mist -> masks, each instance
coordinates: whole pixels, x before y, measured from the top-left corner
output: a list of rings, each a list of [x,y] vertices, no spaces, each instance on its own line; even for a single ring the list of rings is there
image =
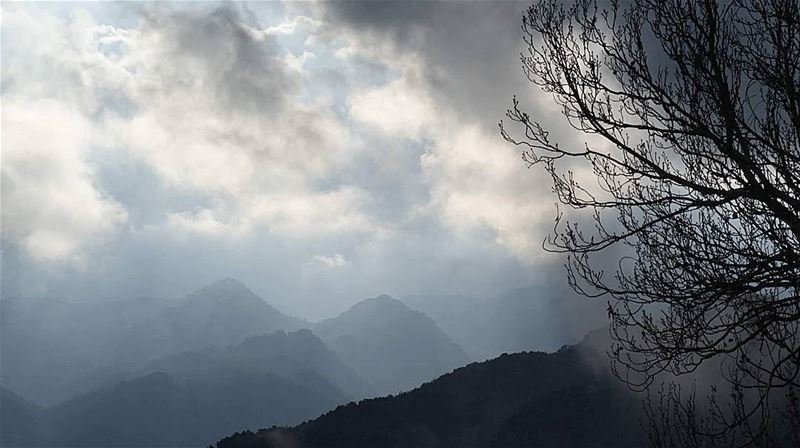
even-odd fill
[[[592,264],[563,246],[570,236],[591,245],[594,237],[571,229],[623,232],[640,216],[602,204],[570,204],[576,190],[590,200],[636,190],[609,187],[608,179],[625,170],[603,172],[583,151],[617,155],[618,145],[579,122],[558,90],[536,82],[532,49],[555,44],[532,37],[528,26],[538,10],[521,1],[357,1],[277,2],[150,2],[2,3],[0,98],[0,447],[72,446],[263,448],[458,446],[643,447],[649,414],[642,401],[667,383],[709,390],[723,384],[723,363],[716,359],[684,377],[658,373],[655,386],[636,391],[619,370],[621,314],[631,296],[679,294],[683,291],[628,291],[616,271],[634,272],[649,252],[630,242],[636,231],[589,255]],[[566,152],[578,147],[543,169],[534,151]],[[668,64],[672,55],[659,49],[653,63]],[[601,278],[623,285],[602,291]],[[643,309],[667,312],[674,308],[657,304]],[[683,160],[673,154],[655,163]],[[559,58],[535,60],[543,66]]]

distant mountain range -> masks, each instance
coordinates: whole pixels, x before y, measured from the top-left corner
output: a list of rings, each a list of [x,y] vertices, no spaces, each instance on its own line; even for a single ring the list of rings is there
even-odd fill
[[[265,421],[295,424],[329,409],[347,398],[320,376],[310,372],[298,380],[299,374],[292,379],[267,372],[255,372],[232,369],[213,369],[189,376],[176,377],[160,372],[121,382],[110,387],[71,399],[45,411],[40,421],[39,439],[34,441],[47,446],[96,447],[167,446],[202,446],[215,438],[243,427],[253,427]]]
[[[0,302],[0,349],[2,356],[0,371],[3,385],[38,403],[51,404],[91,390],[98,384],[108,384],[126,372],[134,371],[148,362],[172,354],[214,346],[221,347],[238,343],[248,337],[283,330],[288,331],[308,327],[304,321],[283,314],[234,279],[224,279],[175,301],[152,299],[101,302],[92,304],[67,302],[50,299],[5,299]]]
[[[8,434],[15,445],[106,446],[179,446],[205,444],[238,430],[273,424],[296,424],[348,401],[412,388],[468,362],[465,353],[442,332],[430,318],[387,296],[364,300],[337,317],[313,324],[283,315],[238,282],[227,279],[198,290],[177,303],[146,300],[102,305],[97,309],[79,304],[52,301],[4,302],[4,320],[14,324],[4,329],[3,346],[14,349],[3,354],[3,386],[22,385],[27,392],[48,379],[61,382],[49,392],[56,396],[74,394],[56,405],[39,407],[4,388],[2,398],[3,418],[16,429]],[[77,359],[63,357],[71,383],[59,378],[58,366],[41,359],[37,365],[29,357],[70,349],[68,343],[85,343],[89,345]],[[26,369],[50,369],[32,376],[25,381]],[[282,329],[262,335],[258,330],[311,327],[287,332]],[[20,359],[22,366],[6,365]],[[131,309],[128,317],[116,314]],[[95,341],[81,334],[82,327]],[[54,324],[44,331],[44,321]],[[55,310],[44,304],[55,303]]]
[[[553,416],[587,418],[590,409],[614,415],[618,391],[604,375],[594,375],[574,349],[564,349],[553,355],[526,353],[460,368],[473,359],[485,359],[501,353],[571,340],[582,324],[555,332],[544,316],[565,313],[564,322],[571,326],[586,304],[573,305],[535,296],[536,290],[517,290],[495,299],[473,299],[455,296],[409,297],[402,302],[385,295],[364,300],[334,318],[312,323],[285,315],[235,280],[223,279],[175,301],[148,299],[88,304],[45,299],[5,299],[0,302],[0,318],[2,446],[202,446],[236,431],[276,425],[295,425],[348,402],[352,403],[304,425],[224,439],[219,446],[277,446],[275,440],[296,441],[302,446],[376,446],[472,446],[558,439],[558,421],[537,413],[545,406],[555,408]],[[519,433],[527,428],[527,419],[551,421],[539,436]],[[444,374],[448,375],[409,393],[356,403],[359,399],[409,391]],[[579,408],[565,408],[559,404],[563,398]]]
[[[593,346],[598,334],[576,346],[565,347],[555,353],[527,352],[501,356],[489,361],[467,365],[407,393],[342,405],[317,419],[292,427],[275,427],[254,432],[242,432],[218,441],[216,448],[346,448],[457,447],[575,447],[620,448],[641,446],[644,437],[639,425],[641,406],[639,399],[608,374],[603,363],[598,363]]]
[[[225,348],[213,348],[171,356],[149,364],[141,375],[71,399],[47,409],[37,408],[5,389],[1,404],[3,414],[17,430],[8,436],[16,445],[77,446],[201,446],[243,427],[257,428],[265,422],[292,424],[311,418],[366,391],[367,385],[348,368],[309,329],[289,333],[282,332],[249,338],[240,344]]]
[[[463,348],[468,355],[476,360],[491,359],[501,354],[532,350],[554,351],[567,344],[575,344],[589,331],[607,325],[606,303],[601,300],[592,300],[579,296],[570,289],[554,284],[547,284],[512,290],[493,298],[479,298],[455,295],[423,295],[409,296],[402,299],[409,307],[424,313],[435,321],[447,335]]]
[[[373,395],[373,391],[366,381],[359,376],[350,368],[316,336],[310,330],[304,329],[288,333],[281,331],[267,335],[252,336],[237,345],[223,348],[212,347],[196,352],[186,352],[161,359],[148,364],[145,368],[145,372],[163,372],[179,378],[190,378],[198,376],[207,376],[215,371],[228,370],[276,374],[302,383],[311,373],[329,382],[344,398],[355,399]]]

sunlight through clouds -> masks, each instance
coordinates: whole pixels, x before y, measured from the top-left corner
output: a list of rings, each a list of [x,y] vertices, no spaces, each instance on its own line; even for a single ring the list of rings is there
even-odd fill
[[[339,280],[366,293],[378,282],[404,285],[406,277],[420,275],[397,267],[411,258],[430,260],[421,284],[444,286],[440,271],[460,278],[447,284],[466,289],[493,283],[467,273],[479,269],[472,259],[513,267],[508,275],[522,282],[531,268],[545,262],[538,250],[544,220],[550,219],[551,203],[533,199],[547,184],[526,170],[515,150],[504,143],[494,126],[512,92],[489,92],[477,87],[460,39],[446,37],[445,28],[461,34],[457,20],[462,10],[435,27],[425,11],[410,12],[403,18],[418,21],[409,27],[374,27],[333,11],[347,5],[276,3],[255,5],[158,3],[78,6],[73,8],[3,4],[3,247],[18,250],[24,258],[6,258],[3,269],[46,276],[42,282],[80,284],[80,273],[68,274],[70,265],[101,266],[107,272],[137,269],[130,264],[148,254],[135,252],[156,245],[181,260],[194,238],[219,248],[247,244],[259,247],[258,259],[286,251],[295,254],[276,267],[303,270],[310,259],[318,266],[343,267],[359,281]],[[504,48],[500,77],[525,79],[517,68],[516,44]],[[193,257],[185,268],[199,276],[217,275],[217,263]],[[312,284],[295,289],[275,289],[282,296],[316,296],[329,287]],[[496,34],[509,18],[489,16],[480,33]],[[65,267],[55,278],[43,273],[37,260]],[[343,297],[362,293],[342,290]],[[516,7],[503,9],[512,18]],[[263,284],[266,289],[287,287]],[[419,4],[421,11],[435,6]]]

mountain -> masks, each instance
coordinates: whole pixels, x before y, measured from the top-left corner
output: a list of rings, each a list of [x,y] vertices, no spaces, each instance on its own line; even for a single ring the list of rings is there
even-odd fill
[[[160,372],[121,382],[110,387],[74,398],[44,411],[36,421],[38,439],[17,439],[17,445],[30,446],[40,443],[45,446],[95,447],[128,446],[204,446],[224,435],[244,427],[256,428],[265,424],[296,424],[330,409],[346,400],[343,394],[320,376],[312,372],[306,372],[291,379],[268,372],[256,372],[219,368],[204,371],[180,378]]]
[[[42,410],[5,387],[0,387],[0,446],[16,446],[28,443],[35,444],[38,442],[38,433]]]
[[[560,447],[622,448],[640,446],[644,440],[640,430],[641,405],[638,397],[627,390],[603,368],[589,352],[589,342],[564,348],[555,353],[527,352],[501,356],[492,360],[465,366],[407,393],[342,405],[316,419],[292,428],[276,427],[255,432],[248,431],[237,433],[217,442],[215,448],[287,448],[458,447]]]
[[[297,381],[308,373],[312,372],[329,381],[349,398],[360,398],[372,394],[368,384],[341,361],[337,355],[309,330],[304,329],[293,332],[280,331],[266,335],[253,336],[234,346],[222,348],[214,347],[195,352],[186,352],[161,359],[146,365],[145,370],[151,372],[163,372],[178,377],[193,377],[212,371],[223,369],[265,373],[270,372]]]
[[[165,320],[169,331],[164,335],[167,342],[173,345],[173,351],[184,349],[193,349],[211,346],[225,346],[238,343],[250,336],[269,333],[279,330],[295,330],[308,326],[303,321],[286,315],[270,305],[238,281],[229,278],[215,282],[188,295],[179,306],[167,310]]]
[[[134,335],[135,329],[162,315],[171,304],[167,300],[143,299],[89,303],[71,302],[50,298],[12,298],[0,300],[0,350],[2,357],[0,364],[0,377],[3,385],[38,403],[49,404],[71,396],[73,389],[81,389],[80,383],[92,376],[103,377],[110,375],[142,352],[142,343]]]
[[[71,302],[53,299],[4,299],[0,301],[0,349],[2,356],[0,375],[3,385],[40,404],[52,404],[99,387],[110,385],[156,359],[177,353],[213,346],[222,347],[239,343],[248,337],[283,330],[295,330],[309,326],[304,321],[283,314],[236,280],[224,279],[198,290],[179,300],[143,299],[89,303]]]
[[[149,363],[140,375],[74,398],[48,409],[38,409],[3,389],[3,428],[15,428],[8,435],[9,444],[24,446],[42,445],[79,446],[201,446],[243,427],[257,428],[267,424],[295,424],[315,416],[353,398],[369,395],[371,391],[366,383],[356,375],[308,329],[288,333],[280,331],[267,335],[253,336],[234,346],[209,348],[195,352],[184,352]]]
[[[454,295],[417,295],[404,298],[403,302],[413,309],[419,310],[434,319],[444,331],[474,359],[480,360],[493,358],[501,354],[532,350],[553,351],[564,345],[577,343],[587,332],[605,325],[607,321],[606,302],[599,300],[589,300],[553,282],[509,291],[497,297],[486,299]]]
[[[383,394],[408,390],[466,363],[469,359],[462,349],[440,330],[434,321],[422,313],[411,309],[396,299],[384,295],[362,301],[336,317],[313,324],[313,331],[338,354],[340,358],[373,386],[378,393]]]

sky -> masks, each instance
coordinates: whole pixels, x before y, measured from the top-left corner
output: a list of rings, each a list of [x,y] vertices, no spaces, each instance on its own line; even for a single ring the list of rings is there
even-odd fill
[[[456,294],[487,297],[563,275],[560,258],[541,250],[542,239],[551,231],[555,210],[549,177],[540,169],[527,169],[518,150],[503,140],[496,126],[516,94],[525,108],[567,144],[581,144],[585,137],[571,133],[553,99],[526,80],[519,61],[523,45],[520,25],[526,3],[514,2],[96,3],[3,3],[1,104],[2,244],[0,296],[54,296],[72,300],[112,300],[141,297],[178,297],[223,277],[235,278],[285,312],[312,320],[334,315],[363,298],[379,295]]]

